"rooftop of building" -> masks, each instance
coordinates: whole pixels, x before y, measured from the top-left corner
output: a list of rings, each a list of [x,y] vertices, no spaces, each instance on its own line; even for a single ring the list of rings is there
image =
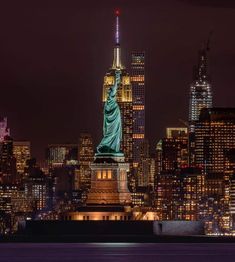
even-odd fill
[[[75,211],[80,212],[124,212],[126,210],[125,206],[119,205],[110,205],[106,204],[108,205],[89,205],[80,207]]]
[[[201,110],[201,115],[200,113],[199,121],[235,121],[235,108],[226,108],[218,107],[215,107],[211,108],[205,108]]]

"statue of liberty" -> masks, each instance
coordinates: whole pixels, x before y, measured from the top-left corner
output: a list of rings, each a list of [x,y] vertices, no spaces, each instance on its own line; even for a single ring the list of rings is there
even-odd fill
[[[97,153],[100,154],[120,154],[120,143],[122,139],[122,130],[121,115],[119,106],[116,100],[116,95],[118,87],[120,84],[120,77],[121,71],[116,69],[115,74],[115,82],[113,86],[108,90],[108,94],[107,99],[104,106],[104,112],[103,133],[103,137],[100,143],[97,148]]]

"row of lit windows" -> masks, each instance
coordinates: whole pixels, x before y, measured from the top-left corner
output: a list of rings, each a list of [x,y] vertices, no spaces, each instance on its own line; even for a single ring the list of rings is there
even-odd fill
[[[98,180],[103,179],[112,179],[112,171],[110,170],[101,170],[103,171],[100,170],[98,171],[97,172],[97,179],[100,179]]]
[[[133,105],[133,110],[144,110],[145,109],[144,105]]]
[[[133,138],[136,139],[144,139],[144,134],[133,134]]]
[[[131,220],[131,216],[118,216],[117,215],[113,216],[109,217],[111,216],[102,216],[102,220],[126,220],[124,221],[129,220]],[[90,220],[90,216],[83,216],[83,220]],[[70,216],[65,216],[64,219],[66,220],[70,220],[73,218]]]
[[[131,82],[132,81],[135,82],[133,81],[140,82],[144,82],[144,75],[140,75],[136,76],[132,76],[131,78]]]

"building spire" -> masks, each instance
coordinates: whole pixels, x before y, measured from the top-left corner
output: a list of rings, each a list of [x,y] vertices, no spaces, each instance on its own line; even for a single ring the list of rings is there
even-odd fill
[[[203,81],[207,80],[208,79],[207,68],[207,53],[206,49],[203,49],[199,51],[199,55],[198,70],[198,80]]]
[[[201,81],[209,81],[209,77],[207,65],[208,52],[210,51],[210,47],[211,37],[213,33],[213,31],[211,31],[209,35],[208,39],[203,45],[199,52],[198,67],[197,65],[196,76],[196,80]]]
[[[210,83],[210,78],[208,72],[208,64],[207,64],[209,48],[208,43],[199,51],[199,55],[197,71],[196,80],[201,81],[209,81]]]
[[[114,55],[112,69],[123,69],[123,67],[121,61],[121,56],[120,39],[119,22],[120,12],[121,11],[117,10],[115,12],[116,19],[115,26],[115,40]]]
[[[120,44],[119,37],[120,36],[119,33],[119,19],[120,11],[118,10],[115,11],[116,17],[116,21],[115,36],[115,44],[118,45]]]

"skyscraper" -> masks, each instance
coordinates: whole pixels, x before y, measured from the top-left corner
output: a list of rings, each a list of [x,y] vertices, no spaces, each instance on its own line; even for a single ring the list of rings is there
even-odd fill
[[[200,115],[199,121],[195,124],[195,164],[203,166],[203,168],[205,173],[223,173],[225,170],[225,159],[226,153],[230,150],[235,148],[235,108],[212,108],[210,109],[203,109]]]
[[[155,205],[157,208],[159,215],[159,220],[171,220],[175,219],[175,211],[178,210],[178,205],[179,193],[178,195],[179,187],[179,182],[177,176],[174,172],[161,172],[161,173],[157,175],[156,192],[156,198]],[[174,203],[174,205],[171,204]]]
[[[1,167],[0,176],[0,180],[2,183],[9,184],[15,183],[17,182],[16,179],[17,179],[16,174],[16,160],[13,154],[13,140],[11,137],[7,136],[5,136],[3,141],[0,153],[0,163]]]
[[[92,161],[93,161],[94,155],[93,140],[90,134],[86,133],[82,133],[81,135],[80,133],[79,144],[79,163],[80,165],[84,165],[89,166]]]
[[[207,55],[208,47],[199,51],[199,55],[198,64],[194,69],[194,80],[190,87],[190,92],[189,115],[189,161],[191,164],[195,164],[195,152],[194,154],[195,146],[195,140],[194,135],[195,123],[199,120],[199,116],[202,108],[212,108],[212,95],[210,79],[208,74],[207,65]]]
[[[202,216],[202,200],[205,194],[205,177],[199,168],[183,168],[168,172],[164,171],[159,175],[157,180],[156,195],[156,204],[159,211],[159,215],[160,219],[165,220],[189,220],[194,221],[200,219]]]
[[[209,77],[207,70],[207,51],[208,50],[204,49],[199,51],[199,58],[198,65],[195,69],[194,76],[194,80],[190,87],[190,94],[189,115],[190,131],[193,131],[195,122],[199,119],[200,112],[202,108],[211,108],[212,106],[212,96],[211,85]]]
[[[157,173],[160,174],[162,170],[163,171],[173,171],[174,169],[186,166],[188,161],[188,132],[187,128],[183,127],[177,127],[173,128],[167,128],[166,131],[166,137],[160,140],[157,145],[156,149],[157,159],[157,166],[156,164]]]
[[[183,168],[185,169],[181,169],[179,174],[178,174],[180,189],[179,201],[180,203],[178,210],[175,211],[179,214],[177,214],[176,219],[181,219],[194,221],[199,219],[202,218],[202,211],[203,209],[202,200],[205,195],[205,175],[202,174],[201,169],[197,168]]]
[[[119,31],[119,15],[120,17],[119,11],[116,11],[116,16],[115,39],[115,43],[114,52],[113,63],[111,67],[106,74],[104,78],[103,91],[103,103],[105,103],[107,96],[108,91],[114,83],[115,79],[115,71],[120,69],[121,73],[121,83],[118,88],[117,95],[117,101],[119,105],[121,113],[122,125],[123,135],[121,145],[121,149],[124,153],[126,162],[132,163],[133,156],[132,152],[133,130],[133,120],[132,89],[130,76],[122,63],[121,58],[120,34]]]
[[[142,143],[144,143],[145,135],[145,52],[132,52],[131,57],[131,82],[132,86],[133,104],[133,167],[137,167],[140,162],[140,148]]]
[[[229,220],[230,216],[229,213],[230,198],[233,195],[230,195],[232,179],[235,165],[234,163],[235,133],[235,108],[208,108],[202,110],[198,121],[195,125],[195,164],[201,167],[206,176],[207,206],[206,214],[209,219],[206,227],[209,233],[219,229],[223,232],[229,229]]]
[[[21,174],[24,173],[24,170],[26,166],[26,161],[30,159],[31,156],[30,151],[30,142],[28,141],[14,141],[13,144],[13,154],[16,159],[16,166],[17,172]]]
[[[93,162],[94,158],[94,153],[93,142],[92,138],[90,134],[89,134],[84,133],[80,135],[79,142],[79,159],[80,169],[79,167],[80,186],[83,188],[88,188],[90,187],[91,179],[91,175],[90,164]]]
[[[41,210],[47,207],[48,193],[48,179],[47,177],[41,170],[37,165],[35,159],[31,159],[27,161],[27,170],[26,168],[27,177],[24,184],[25,186],[25,193],[27,197],[27,198],[31,200],[33,205],[34,211]]]
[[[0,142],[3,142],[5,136],[10,136],[10,130],[7,125],[7,118],[5,117],[1,120],[0,121]]]
[[[137,185],[139,187],[154,187],[155,171],[155,160],[154,158],[150,156],[150,147],[149,143],[147,139],[144,139],[140,146],[140,159],[138,168],[137,173],[138,182]],[[137,190],[138,192],[138,187]]]
[[[50,144],[46,150],[46,156],[47,162],[49,167],[60,166],[69,162],[72,164],[77,164],[78,156],[78,148],[77,144]]]

